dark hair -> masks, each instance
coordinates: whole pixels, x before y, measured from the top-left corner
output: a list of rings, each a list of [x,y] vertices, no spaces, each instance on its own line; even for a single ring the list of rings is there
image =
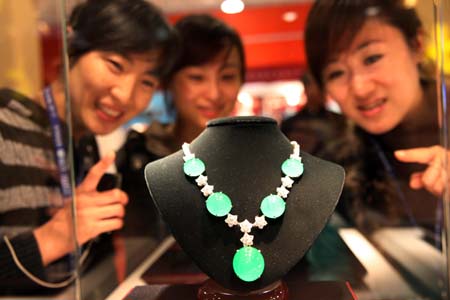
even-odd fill
[[[316,0],[308,16],[305,31],[305,42],[306,54],[310,70],[320,87],[323,87],[322,76],[322,71],[334,56],[345,50],[352,41],[365,22],[370,18],[379,19],[397,28],[403,35],[407,43],[412,47],[416,47],[415,40],[422,26],[422,24],[416,12],[413,8],[405,6],[401,0]]]
[[[245,80],[245,55],[243,45],[239,34],[232,28],[222,21],[208,14],[193,14],[182,18],[174,25],[178,32],[180,39],[180,45],[179,54],[169,74],[168,82],[172,79],[173,75],[186,66],[199,65],[205,64],[213,59],[224,51],[228,54],[234,46],[237,49],[241,65],[240,75],[243,81]]]
[[[160,50],[160,57],[158,64],[157,74],[161,76],[170,68],[166,65],[171,62],[176,53],[177,36],[175,31],[165,19],[161,11],[150,3],[144,0],[88,0],[74,7],[69,19],[72,32],[69,36],[69,58],[72,65],[83,55],[94,50],[115,52],[123,55],[130,54],[138,54],[156,50]]]
[[[318,113],[325,109],[326,101],[326,97],[312,76],[310,72],[305,72],[300,79],[303,84],[304,88],[304,92],[307,98],[307,102],[305,108],[309,111],[313,113]]]

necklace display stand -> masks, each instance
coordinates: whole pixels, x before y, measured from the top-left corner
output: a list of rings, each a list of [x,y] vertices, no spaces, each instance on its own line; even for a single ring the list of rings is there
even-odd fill
[[[281,280],[276,282],[265,288],[259,290],[243,293],[241,293],[224,288],[213,281],[209,279],[198,289],[197,296],[197,300],[216,300],[218,299],[225,300],[288,300],[288,290],[287,286],[285,282]]]
[[[344,180],[344,171],[340,166],[317,158],[302,151],[300,142],[300,153],[304,167],[304,174],[295,181],[286,200],[286,209],[284,215],[274,220],[270,219],[267,226],[254,232],[254,244],[264,256],[265,268],[260,278],[251,282],[240,280],[233,271],[232,262],[236,250],[242,247],[239,228],[229,228],[223,219],[210,215],[205,206],[205,199],[195,182],[183,173],[183,151],[179,151],[169,156],[146,165],[145,176],[151,197],[175,239],[184,251],[212,281],[206,283],[199,289],[199,297],[209,292],[220,294],[223,300],[226,294],[233,295],[233,299],[265,299],[267,289],[276,293],[278,288],[284,289],[282,279],[301,259],[325,226],[336,206],[341,192]],[[281,165],[292,152],[292,146],[287,138],[280,131],[275,120],[263,117],[233,117],[214,120],[208,123],[207,127],[190,145],[193,153],[204,161],[207,167],[208,182],[214,183],[214,191],[225,191],[232,200],[233,206],[232,211],[241,218],[251,220],[260,212],[259,206],[262,199],[280,185]]]

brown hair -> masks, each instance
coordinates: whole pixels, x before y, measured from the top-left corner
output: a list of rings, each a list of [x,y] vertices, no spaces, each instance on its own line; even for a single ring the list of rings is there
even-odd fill
[[[395,27],[400,31],[411,48],[417,47],[415,40],[422,27],[422,24],[416,12],[413,8],[405,6],[401,0],[316,0],[308,16],[305,31],[305,40],[306,54],[309,67],[313,76],[321,88],[323,87],[322,74],[323,70],[330,61],[332,59],[348,47],[365,22],[370,18],[379,19]]]

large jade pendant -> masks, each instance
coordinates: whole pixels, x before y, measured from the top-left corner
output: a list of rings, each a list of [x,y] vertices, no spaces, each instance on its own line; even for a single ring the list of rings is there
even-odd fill
[[[264,258],[260,250],[250,246],[245,246],[237,250],[233,258],[233,268],[236,275],[242,280],[248,282],[254,281],[261,277],[264,270],[265,265]]]

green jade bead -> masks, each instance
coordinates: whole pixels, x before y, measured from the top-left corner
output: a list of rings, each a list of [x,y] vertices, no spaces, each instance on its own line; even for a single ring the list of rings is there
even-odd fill
[[[201,160],[197,158],[193,158],[186,161],[183,166],[183,170],[185,174],[191,177],[196,177],[201,175],[205,170],[205,165],[202,160]]]
[[[284,214],[286,205],[285,201],[279,196],[277,195],[270,195],[265,197],[261,203],[260,209],[264,215],[265,216],[269,218],[275,219],[279,217]]]
[[[236,275],[242,280],[247,282],[251,282],[256,280],[261,277],[264,270],[265,266],[264,258],[260,250],[250,246],[245,246],[237,250],[233,258],[233,268]]]
[[[224,193],[220,192],[216,192],[214,193],[213,193],[208,197],[206,201],[206,205],[208,212],[215,216],[220,217],[226,216],[231,210],[232,208],[232,204],[231,199]]]
[[[282,164],[281,168],[283,173],[288,176],[292,178],[296,178],[303,174],[304,168],[303,164],[300,160],[296,159],[290,158],[286,160]]]

